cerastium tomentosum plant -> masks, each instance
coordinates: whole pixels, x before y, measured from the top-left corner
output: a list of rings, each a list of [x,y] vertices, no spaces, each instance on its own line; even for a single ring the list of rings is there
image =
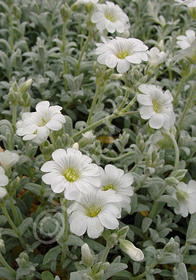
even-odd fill
[[[1,33],[0,46],[0,184],[0,279],[55,279],[88,280],[125,279],[175,279],[182,280],[195,279],[196,185],[195,165],[196,141],[195,77],[196,73],[195,1],[154,1],[140,0],[136,1],[60,0],[24,0],[0,0],[0,29]]]

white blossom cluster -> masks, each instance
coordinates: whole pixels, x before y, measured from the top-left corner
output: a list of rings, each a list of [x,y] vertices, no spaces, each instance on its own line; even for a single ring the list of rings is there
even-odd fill
[[[67,150],[61,149],[55,150],[52,154],[52,160],[45,162],[40,171],[47,173],[42,176],[42,180],[47,184],[50,185],[54,193],[64,193],[65,198],[72,201],[71,205],[68,209],[70,226],[70,230],[74,233],[79,236],[83,235],[87,231],[89,238],[96,238],[100,236],[105,228],[112,229],[116,229],[119,225],[118,218],[120,218],[122,208],[124,208],[130,212],[130,198],[133,194],[133,187],[131,187],[133,181],[133,177],[131,173],[124,174],[124,171],[109,164],[103,169],[95,164],[93,164],[91,158],[82,154],[79,150],[72,148],[68,148]]]
[[[16,129],[16,134],[20,136],[23,136],[23,140],[31,140],[34,142],[39,144],[46,140],[52,131],[57,131],[61,129],[62,128],[62,124],[65,123],[65,118],[61,113],[62,107],[58,106],[50,106],[50,105],[49,101],[40,101],[36,106],[36,112],[26,112],[22,114],[22,120],[20,120],[16,123],[17,131]]]

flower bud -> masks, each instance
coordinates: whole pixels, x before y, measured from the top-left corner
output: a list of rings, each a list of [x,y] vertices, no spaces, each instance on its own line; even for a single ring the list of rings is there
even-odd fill
[[[88,267],[91,267],[93,264],[93,255],[92,255],[89,247],[87,243],[85,243],[81,248],[82,260],[83,264]]]
[[[29,79],[21,85],[19,91],[21,94],[27,92],[31,86],[32,82],[32,79]]]
[[[28,92],[24,92],[20,97],[21,97],[20,100],[20,102],[19,102],[22,107],[30,107],[31,103],[31,98]]]
[[[127,240],[122,240],[120,243],[120,247],[122,251],[129,255],[130,258],[135,261],[142,261],[144,259],[144,255],[142,251],[138,248],[135,247],[133,243]]]
[[[29,257],[27,253],[25,252],[21,252],[19,256],[16,260],[19,266],[20,267],[25,268],[29,262]]]
[[[62,5],[60,9],[60,11],[63,22],[65,22],[69,19],[71,10],[68,5],[67,3],[66,3]]]
[[[140,133],[139,133],[136,138],[136,144],[138,148],[142,151],[144,150],[145,146],[145,145],[142,134]]]
[[[164,250],[164,251],[174,253],[178,253],[179,249],[179,243],[174,240],[174,238],[171,238],[167,244],[165,245]]]
[[[79,150],[79,144],[77,142],[73,144],[72,147],[73,148],[77,150]]]
[[[17,82],[14,82],[11,87],[9,91],[8,98],[8,100],[13,104],[11,105],[15,105],[18,104],[19,98],[18,91],[18,87]]]

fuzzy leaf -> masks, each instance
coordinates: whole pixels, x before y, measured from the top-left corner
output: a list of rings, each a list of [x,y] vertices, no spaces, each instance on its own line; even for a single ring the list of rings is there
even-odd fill
[[[127,267],[127,265],[123,263],[112,263],[110,266],[109,271],[105,273],[102,280],[106,280],[108,279],[119,272],[125,270]]]
[[[148,217],[145,217],[142,222],[142,232],[145,233],[148,229],[150,226],[152,222],[152,219]]]
[[[23,235],[27,229],[27,228],[31,227],[33,223],[33,219],[31,217],[27,217],[29,218],[24,219],[22,223],[21,223],[19,227],[19,232],[20,230],[21,235]]]
[[[54,280],[54,278],[52,274],[48,271],[44,271],[42,274],[42,280]]]
[[[0,279],[6,278],[8,280],[15,280],[16,279],[15,276],[12,275],[6,268],[0,267]]]
[[[188,275],[186,267],[184,263],[179,263],[181,264],[176,265],[173,272],[174,272],[174,279],[177,280],[188,280]]]
[[[61,251],[61,247],[59,245],[55,247],[50,249],[46,254],[44,257],[43,261],[43,265],[44,265],[52,261],[56,260],[57,256],[59,255]]]

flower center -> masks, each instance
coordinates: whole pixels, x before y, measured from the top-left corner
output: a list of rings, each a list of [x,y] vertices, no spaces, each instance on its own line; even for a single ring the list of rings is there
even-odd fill
[[[65,170],[63,174],[63,175],[67,181],[71,182],[75,182],[80,176],[78,171],[74,168],[69,168]]]
[[[110,189],[116,190],[113,184],[111,184],[103,186],[103,191],[106,191]]]
[[[124,59],[129,55],[128,51],[125,50],[123,51],[118,52],[117,57],[120,59]]]
[[[115,22],[115,19],[113,15],[109,12],[108,11],[105,15],[106,18],[112,22]]]
[[[95,217],[99,214],[102,209],[102,208],[99,207],[94,205],[91,205],[87,210],[87,216],[91,217]]]
[[[39,123],[39,127],[44,127],[48,122],[48,120],[46,120],[43,118],[42,118]]]
[[[161,102],[154,98],[152,99],[153,109],[156,113],[161,113],[162,111],[162,106]]]
[[[188,196],[187,192],[180,190],[178,190],[176,194],[176,196],[179,201],[183,201],[186,200],[187,196]]]

